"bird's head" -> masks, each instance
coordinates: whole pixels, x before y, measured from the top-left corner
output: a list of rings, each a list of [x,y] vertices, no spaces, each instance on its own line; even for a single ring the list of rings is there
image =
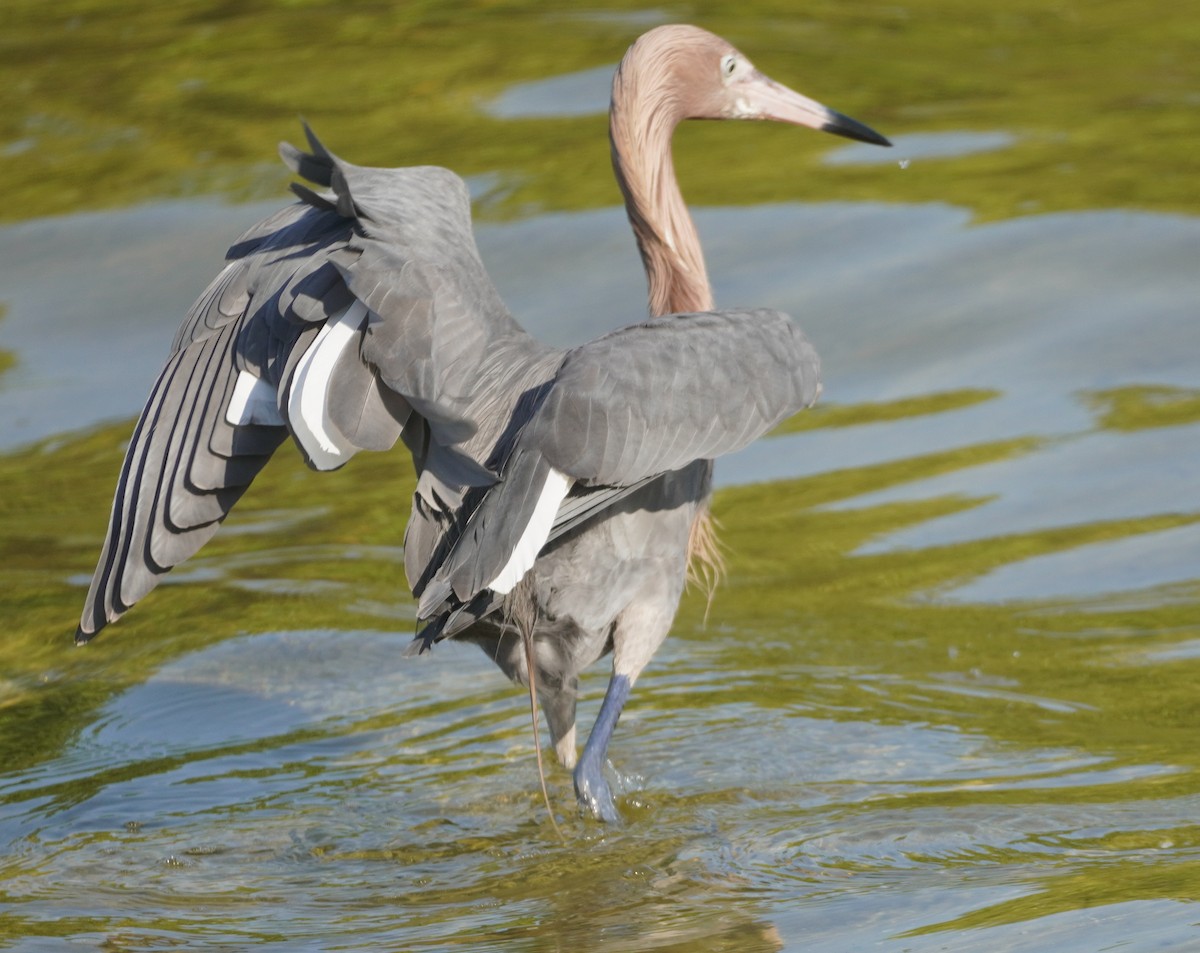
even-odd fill
[[[777,83],[755,68],[748,58],[722,38],[700,28],[687,25],[664,25],[646,32],[630,47],[614,79],[614,104],[621,94],[635,92],[653,96],[674,122],[686,119],[730,119],[771,120],[800,125],[874,144],[891,146],[886,138],[865,125]],[[623,84],[634,84],[636,90],[622,89]]]

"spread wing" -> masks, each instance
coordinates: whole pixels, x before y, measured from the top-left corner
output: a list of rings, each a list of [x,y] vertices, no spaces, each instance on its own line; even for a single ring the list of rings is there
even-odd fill
[[[763,309],[665,316],[611,333],[569,353],[545,401],[523,432],[522,444],[537,448],[553,467],[586,484],[627,485],[653,475],[680,468],[697,459],[710,459],[741,449],[786,417],[815,402],[821,388],[818,355],[796,325],[781,312]]]
[[[212,535],[275,450],[290,435],[314,469],[336,468],[361,449],[388,449],[403,434],[469,483],[492,482],[480,451],[495,435],[480,432],[470,391],[463,384],[497,337],[519,332],[483,269],[472,235],[468,194],[462,181],[444,168],[365,169],[333,157],[309,131],[311,154],[283,145],[284,160],[313,184],[332,190],[323,194],[295,185],[301,200],[254,227],[231,246],[228,264],[189,311],[144,409],[122,466],[103,548],[86,600],[76,638],[84,642],[149,592],[171,568],[196,552]]]
[[[506,593],[533,563],[545,543],[650,479],[700,459],[708,459],[741,449],[786,417],[815,402],[820,390],[820,364],[814,349],[787,316],[769,309],[666,316],[610,334],[569,353],[545,396],[526,424],[496,486],[486,492],[422,595],[418,615],[434,623],[424,640],[445,635],[448,616],[470,606],[492,605],[492,599],[477,600],[483,592]]]

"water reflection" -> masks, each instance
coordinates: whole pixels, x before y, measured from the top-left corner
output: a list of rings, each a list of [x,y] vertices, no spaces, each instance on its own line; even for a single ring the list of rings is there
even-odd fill
[[[607,112],[611,91],[614,62],[600,67],[510,87],[501,95],[485,105],[485,112],[499,119],[542,118],[587,115]]]
[[[1016,143],[1017,137],[1007,132],[969,132],[951,131],[938,133],[919,133],[892,137],[893,150],[883,155],[878,149],[872,151],[857,145],[847,145],[826,154],[821,160],[824,165],[873,165],[895,162],[905,164],[914,159],[947,159],[1004,149]]]
[[[994,601],[1088,600],[1140,590],[1155,590],[1195,580],[1200,574],[1200,527],[1189,525],[1089,545],[1084,553],[1074,549],[1066,552],[1034,557],[1001,568],[968,584],[941,594],[941,598],[962,601]]]
[[[9,848],[0,883],[11,935],[40,936],[62,921],[75,937],[136,947],[203,929],[188,911],[200,900],[221,919],[220,943],[272,945],[272,938],[420,949],[457,943],[624,949],[641,937],[690,949],[784,949],[817,935],[832,949],[856,949],[866,933],[846,923],[866,912],[895,949],[934,949],[983,929],[983,949],[1011,949],[1024,924],[1086,931],[1074,915],[1078,892],[1136,870],[1144,850],[1080,852],[1087,828],[1157,846],[1165,870],[1186,871],[1196,758],[1187,716],[1199,547],[1193,525],[1191,365],[1194,221],[1130,214],[1051,216],[977,227],[954,208],[840,204],[699,210],[721,301],[774,303],[797,314],[825,352],[831,406],[725,463],[719,472],[732,575],[709,612],[694,598],[625,720],[618,758],[629,828],[602,831],[572,815],[569,777],[550,776],[568,843],[557,842],[537,799],[523,704],[474,650],[451,647],[423,666],[397,659],[412,623],[398,544],[411,477],[402,460],[375,454],[320,480],[287,455],[272,465],[215,542],[94,647],[63,655],[128,425],[74,437],[59,434],[135,407],[190,287],[154,234],[217,246],[261,210],[179,202],[168,206],[10,227],[0,234],[13,291],[5,331],[19,365],[0,381],[6,445],[53,440],[5,457],[8,615],[28,620],[6,645],[6,757],[22,768],[0,775],[0,838]],[[620,212],[613,210],[481,226],[482,250],[515,311],[539,334],[565,344],[641,314],[641,279]],[[1169,943],[1188,925],[1135,879],[1104,908],[1136,934],[1149,921]],[[85,293],[105,270],[137,275],[142,296]],[[36,248],[78,255],[55,283],[38,277]],[[65,314],[84,329],[52,345],[38,332],[45,313]],[[600,671],[584,685],[586,720],[602,688]],[[59,475],[65,490],[40,494],[37,473]],[[156,930],[120,926],[133,908]],[[1129,657],[1128,639],[1150,639],[1151,651]]]
[[[273,11],[144,9],[136,17],[79,15],[64,32],[16,22],[4,147],[13,216],[266,183],[267,203],[237,206],[205,197],[0,227],[0,607],[8,624],[0,648],[0,946],[136,949],[879,950],[1185,949],[1194,944],[1197,871],[1196,628],[1200,557],[1195,480],[1200,225],[1191,181],[1185,9],[1161,4],[1137,20],[1105,9],[970,11],[971,36],[922,5],[781,21],[738,9],[738,42],[783,79],[821,74],[811,91],[885,127],[903,146],[874,167],[815,139],[728,138],[711,126],[688,131],[679,158],[723,304],[776,305],[797,315],[825,357],[827,408],[722,464],[718,499],[731,573],[711,607],[692,593],[666,649],[646,675],[614,745],[626,826],[602,829],[573,815],[569,775],[553,769],[549,781],[566,842],[554,835],[538,796],[524,702],[474,649],[449,646],[418,666],[397,658],[413,623],[399,553],[412,472],[401,456],[365,456],[321,479],[281,453],[209,547],[92,647],[68,648],[129,426],[184,310],[240,229],[279,204],[281,175],[255,165],[305,111],[351,159],[456,162],[484,197],[480,245],[509,305],[535,333],[567,345],[644,314],[643,277],[605,165],[606,62],[630,35],[625,13],[581,17],[389,10],[386,24],[366,13],[286,3]],[[605,678],[584,679],[581,719],[593,716]],[[312,36],[322,36],[321,64],[295,65]],[[1012,219],[1035,206],[1082,210]]]

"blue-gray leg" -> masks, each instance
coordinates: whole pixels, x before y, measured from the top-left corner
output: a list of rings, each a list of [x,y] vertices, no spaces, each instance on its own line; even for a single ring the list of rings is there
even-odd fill
[[[608,822],[617,822],[619,818],[608,782],[604,776],[608,745],[631,690],[631,681],[626,675],[614,674],[609,683],[601,709],[574,772],[574,784],[578,800],[599,819]]]

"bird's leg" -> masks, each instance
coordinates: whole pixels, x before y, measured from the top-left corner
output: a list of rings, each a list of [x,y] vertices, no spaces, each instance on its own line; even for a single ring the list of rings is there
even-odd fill
[[[557,756],[561,764],[570,769],[574,767],[577,761],[576,738],[576,705],[578,689],[578,679],[572,676],[558,685],[548,684],[546,679],[541,681],[539,694]]]
[[[619,820],[612,794],[603,772],[607,757],[608,746],[624,705],[630,694],[632,683],[627,675],[614,673],[609,683],[601,709],[574,772],[574,784],[578,800],[599,819],[608,822],[615,822]]]
[[[612,823],[619,820],[611,791],[603,772],[607,759],[607,749],[625,704],[637,679],[665,638],[670,626],[673,613],[664,610],[665,599],[645,598],[634,602],[620,614],[613,627],[613,672],[601,708],[574,772],[574,783],[578,800],[599,819]]]

